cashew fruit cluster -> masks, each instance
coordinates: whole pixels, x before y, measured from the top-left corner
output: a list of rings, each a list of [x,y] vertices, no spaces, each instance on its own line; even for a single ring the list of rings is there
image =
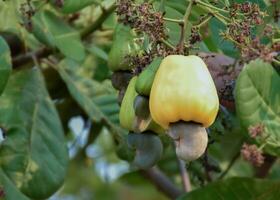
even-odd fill
[[[130,132],[127,136],[127,146],[135,152],[134,158],[132,164],[141,169],[146,169],[152,167],[161,157],[163,150],[163,146],[161,140],[157,135],[164,132],[164,129],[162,128],[152,120],[149,109],[149,94],[152,86],[153,80],[156,70],[159,66],[161,60],[157,59],[153,62],[138,76],[132,76],[131,66],[126,61],[126,55],[133,55],[136,51],[135,44],[133,44],[133,37],[130,29],[122,25],[116,29],[115,39],[109,54],[109,68],[113,71],[112,82],[113,87],[119,90],[119,102],[121,106],[119,116],[121,126]]]
[[[163,150],[163,146],[160,139],[157,135],[163,133],[164,131],[160,126],[153,121],[150,115],[149,106],[149,97],[140,95],[136,92],[136,87],[139,77],[135,76],[130,81],[128,85],[121,104],[120,112],[119,117],[121,126],[126,129],[130,131],[130,133],[127,138],[128,145],[131,149],[135,151],[135,157],[132,163],[137,167],[141,169],[146,169],[152,167],[160,158],[162,154]],[[147,87],[143,84],[144,88]]]
[[[219,101],[215,85],[205,63],[197,56],[169,55],[161,63],[159,68],[155,76],[151,90],[149,103],[152,119],[167,131],[168,135],[174,139],[176,144],[176,152],[179,157],[186,161],[191,161],[197,159],[204,153],[207,146],[208,136],[205,128],[209,127],[214,121],[217,115],[219,107]]]
[[[131,36],[131,30],[123,25],[117,29],[117,33],[109,57],[109,67],[114,72],[112,76],[112,82],[114,87],[119,90],[121,107],[119,117],[121,126],[130,132],[127,137],[127,145],[136,152],[132,163],[139,168],[144,169],[151,167],[160,159],[163,150],[163,146],[158,134],[166,133],[175,141],[177,156],[186,161],[191,161],[200,157],[205,151],[208,141],[208,136],[206,130],[214,121],[218,112],[219,106],[219,101],[216,89],[214,83],[205,63],[197,56],[193,56],[171,55],[164,58],[156,58],[138,75],[133,77],[131,66],[126,61],[126,55],[135,52],[131,44],[133,36]],[[121,30],[122,34],[118,35]]]

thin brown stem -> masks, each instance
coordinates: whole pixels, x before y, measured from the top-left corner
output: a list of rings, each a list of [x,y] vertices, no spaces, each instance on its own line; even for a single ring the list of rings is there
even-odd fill
[[[185,192],[187,192],[191,191],[191,185],[188,172],[187,171],[185,164],[186,163],[178,158],[178,161],[180,172],[183,185],[183,188]]]
[[[188,27],[187,27],[188,25],[189,17],[191,13],[192,5],[193,7],[194,0],[192,0],[190,1],[185,13],[184,17],[184,21],[182,25],[181,26],[181,35],[178,45],[178,47],[181,51],[184,47],[184,45],[186,38],[186,31]]]
[[[18,67],[28,63],[33,60],[31,58],[35,56],[38,59],[44,57],[46,57],[52,53],[53,53],[53,50],[49,48],[43,47],[45,48],[38,49],[37,51],[33,51],[22,54],[13,58],[12,61],[13,68],[18,68]]]
[[[50,48],[44,47],[36,51],[28,52],[26,53],[13,58],[12,60],[13,68],[17,68],[26,64],[32,61],[32,57],[36,56],[35,57],[39,60],[41,58],[47,57],[48,56],[55,52],[55,50]],[[82,39],[84,39],[90,35],[93,32],[100,28],[103,23],[114,10],[116,6],[114,1],[111,2],[113,3],[109,6],[100,10],[102,10],[102,12],[95,22],[83,30],[82,30],[80,34]]]
[[[108,17],[115,9],[116,8],[116,4],[114,3],[112,3],[108,8],[104,8],[104,7],[100,5],[101,11],[102,11],[101,15],[97,18],[95,22],[83,30],[82,30],[80,34],[82,38],[85,38],[93,32],[99,28],[100,28],[103,23]]]
[[[199,23],[200,24],[195,25],[195,27],[199,28],[207,24],[213,17],[214,16],[210,14],[210,15],[205,18],[204,20]]]
[[[147,170],[141,170],[140,173],[147,179],[156,186],[158,190],[162,192],[164,194],[171,199],[176,199],[183,194],[183,193],[184,192],[177,188],[177,186],[173,184],[171,180],[159,169],[156,167],[154,167]]]

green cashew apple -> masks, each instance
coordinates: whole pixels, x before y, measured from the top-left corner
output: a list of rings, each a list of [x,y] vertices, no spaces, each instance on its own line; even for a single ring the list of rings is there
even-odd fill
[[[158,69],[163,58],[159,57],[153,60],[153,62],[144,69],[139,76],[136,83],[136,88],[135,88],[138,94],[145,96],[149,96],[151,90],[155,75]]]
[[[133,105],[134,104],[134,100],[137,95],[137,93],[135,90],[135,86],[137,79],[137,77],[133,77],[130,81],[127,88],[121,104],[120,112],[119,117],[121,126],[126,129],[130,131],[134,131],[135,119],[135,113]]]

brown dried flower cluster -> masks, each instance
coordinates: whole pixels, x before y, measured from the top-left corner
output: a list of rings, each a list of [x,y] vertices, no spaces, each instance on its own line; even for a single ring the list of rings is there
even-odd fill
[[[35,10],[32,5],[30,0],[27,0],[26,3],[22,3],[20,6],[20,10],[22,17],[22,22],[23,20],[22,24],[28,31],[32,31],[33,26],[32,25],[32,21],[31,19],[34,14],[35,14]]]
[[[251,145],[244,143],[242,147],[241,152],[242,157],[253,165],[259,167],[257,166],[261,166],[264,162],[264,157],[261,152],[256,145]]]
[[[159,12],[154,11],[152,5],[148,3],[139,4],[135,4],[132,0],[121,0],[117,1],[117,7],[116,12],[118,16],[118,20],[124,24],[129,26],[135,29],[136,31],[141,32],[145,32],[150,37],[152,41],[159,41],[163,38],[165,38],[168,36],[165,34],[164,25],[163,14]]]
[[[276,52],[277,46],[266,45],[261,43],[260,37],[253,36],[252,29],[257,26],[263,24],[263,18],[267,15],[263,12],[262,12],[257,4],[249,2],[245,2],[240,4],[234,3],[229,10],[231,19],[232,19],[230,25],[229,23],[227,29],[222,35],[223,37],[233,42],[238,49],[240,50],[243,61],[248,62],[257,58],[261,58],[265,61],[270,62],[277,56]],[[273,28],[268,26],[267,26],[263,32],[263,36],[269,36],[273,35]]]
[[[179,54],[183,54],[183,53],[179,47],[172,49],[161,43],[158,43],[154,44],[149,52],[146,52],[142,54],[132,55],[127,55],[126,58],[125,57],[127,63],[129,63],[133,69],[133,74],[137,75],[141,73],[145,67],[149,65],[153,60],[154,58],[159,57],[165,57],[169,55]]]
[[[235,3],[231,6],[230,11],[230,16],[233,18],[239,18],[240,15],[243,15],[244,17],[249,23],[258,25],[263,23],[263,19],[264,13],[262,12],[261,11],[258,4],[253,3],[249,2],[246,2],[242,3]]]
[[[250,126],[248,129],[249,135],[253,138],[255,138],[262,135],[264,133],[265,129],[265,128],[264,124],[258,123],[260,124],[253,125],[255,126]]]
[[[56,6],[59,6],[57,7],[62,8],[64,4],[64,0],[55,0],[55,2],[54,2]]]
[[[133,70],[133,74],[136,75],[140,74],[146,66],[147,66],[152,62],[153,58],[152,54],[151,54],[146,53],[142,55],[129,55],[125,58],[127,63],[132,66]]]
[[[200,42],[202,39],[199,33],[199,28],[195,27],[192,27],[191,31],[191,35],[189,41],[190,45],[192,45],[196,43],[196,42]]]

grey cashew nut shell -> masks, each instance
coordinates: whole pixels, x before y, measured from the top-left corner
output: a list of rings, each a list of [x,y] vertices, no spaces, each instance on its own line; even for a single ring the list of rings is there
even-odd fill
[[[176,148],[176,153],[178,157],[187,162],[189,162],[197,159],[204,154],[205,151],[207,147],[208,141],[208,136],[205,128],[200,124],[189,122],[179,121],[181,122],[171,123],[168,132],[168,134],[171,138],[175,140]]]
[[[150,168],[156,164],[160,159],[163,151],[163,146],[161,141],[159,137],[148,130],[147,132],[141,133],[129,133],[128,137],[127,138],[128,147],[134,150],[135,150],[135,156],[132,164],[141,169],[146,169]]]

